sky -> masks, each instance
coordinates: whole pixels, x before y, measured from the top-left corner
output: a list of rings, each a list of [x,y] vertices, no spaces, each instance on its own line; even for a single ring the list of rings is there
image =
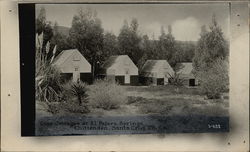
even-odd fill
[[[77,10],[80,8],[87,9],[85,8],[90,8],[97,11],[97,17],[101,19],[103,28],[105,32],[111,32],[118,36],[121,28],[124,24],[124,20],[130,22],[132,18],[137,18],[139,25],[139,33],[142,35],[147,34],[150,39],[158,39],[161,32],[161,27],[162,25],[167,33],[168,25],[172,25],[172,33],[176,40],[187,41],[196,41],[199,39],[199,35],[202,25],[206,25],[207,29],[208,29],[212,19],[212,15],[215,14],[219,25],[220,25],[224,34],[225,38],[229,39],[229,7],[228,3],[211,3],[207,4],[36,4],[36,15],[38,14],[41,7],[44,7],[46,11],[46,19],[54,23],[55,21],[61,26],[71,27],[73,16],[77,14]]]

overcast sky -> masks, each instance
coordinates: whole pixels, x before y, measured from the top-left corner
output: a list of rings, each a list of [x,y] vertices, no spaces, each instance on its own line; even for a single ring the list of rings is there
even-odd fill
[[[198,40],[200,31],[200,27],[203,25],[209,26],[211,22],[212,15],[215,14],[218,22],[222,29],[226,38],[229,38],[229,7],[228,3],[211,3],[209,4],[36,4],[36,15],[42,6],[46,9],[46,17],[48,21],[56,22],[62,26],[71,27],[72,18],[76,14],[78,9],[82,7],[84,9],[89,7],[97,11],[98,15],[96,16],[101,19],[104,30],[114,33],[116,35],[118,35],[123,24],[125,19],[130,22],[132,18],[137,18],[139,23],[139,30],[140,34],[147,34],[151,39],[154,35],[154,39],[158,39],[161,29],[162,25],[167,33],[168,24],[172,26],[172,32],[176,40],[189,41],[194,41]]]

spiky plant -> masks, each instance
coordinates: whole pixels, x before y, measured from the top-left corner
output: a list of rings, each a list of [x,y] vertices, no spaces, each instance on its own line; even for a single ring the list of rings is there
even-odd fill
[[[168,72],[169,78],[169,83],[176,86],[182,86],[184,81],[185,80],[181,78],[179,73],[175,72],[173,74],[169,74]]]
[[[71,82],[70,86],[69,91],[70,94],[77,97],[79,105],[82,105],[83,102],[87,102],[87,100],[85,100],[87,96],[87,93],[86,84],[81,81],[77,81],[79,82]]]

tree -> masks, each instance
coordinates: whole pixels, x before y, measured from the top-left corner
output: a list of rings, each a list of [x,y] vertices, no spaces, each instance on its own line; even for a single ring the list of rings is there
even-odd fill
[[[45,53],[45,46],[47,43],[53,36],[53,30],[51,24],[51,22],[47,21],[46,18],[46,11],[44,7],[41,7],[40,11],[37,18],[36,19],[36,34],[37,32],[40,36],[40,34],[43,33],[43,37],[42,52]]]
[[[69,34],[69,38],[70,42],[72,45],[72,47],[77,48],[86,58],[91,64],[92,66],[92,70],[93,76],[94,78],[98,71],[95,70],[98,65],[99,62],[102,57],[101,55],[103,50],[103,31],[104,31],[101,25],[101,21],[97,16],[97,12],[92,10],[88,8],[89,9],[83,10],[82,7],[74,17],[73,16],[72,25]]]
[[[174,59],[173,53],[174,54],[176,50],[176,44],[175,39],[172,34],[172,30],[171,26],[168,26],[168,34],[166,34],[163,27],[161,27],[161,35],[159,37],[159,44],[160,52],[159,52],[161,55],[160,59],[163,59],[168,61],[171,66],[173,66],[177,63],[176,62]]]
[[[46,11],[44,7],[41,7],[41,8],[38,15],[36,19],[36,33],[41,34],[43,31],[45,27],[46,23]]]
[[[210,26],[210,32],[206,31],[205,26],[202,26],[201,31],[200,38],[197,45],[195,52],[195,55],[193,60],[193,64],[196,71],[199,71],[203,69],[207,69],[209,67],[213,66],[213,62],[217,59],[219,59],[219,58],[223,60],[228,56],[228,44],[223,35],[222,29],[221,29],[216,20],[215,15],[213,15],[212,19],[212,23]]]
[[[119,50],[117,37],[112,33],[108,32],[107,31],[104,35],[103,46],[103,60],[106,60],[109,56],[114,55],[116,55],[120,53]],[[102,61],[101,62],[102,64]]]
[[[71,48],[70,45],[69,43],[68,45],[68,40],[67,36],[60,33],[58,27],[59,29],[59,26],[57,22],[56,21],[53,27],[53,37],[51,39],[51,45],[53,46],[52,49],[53,49],[55,45],[57,46],[56,55],[55,53],[56,57],[61,51],[66,50]]]
[[[227,62],[228,54],[228,45],[225,39],[224,38],[223,33],[221,29],[216,20],[215,15],[213,15],[212,19],[212,23],[210,26],[210,31],[207,31],[204,25],[201,29],[200,39],[199,40],[195,51],[195,55],[193,60],[194,72],[194,73],[199,80],[201,84],[201,88],[203,92],[207,95],[208,98],[218,98],[221,92],[227,90],[228,85],[229,81],[228,76],[228,60]]]
[[[125,19],[124,24],[120,31],[120,33],[118,37],[118,41],[120,49],[120,54],[125,54],[129,56],[136,65],[137,65],[139,60],[143,55],[143,53],[140,47],[141,38],[138,32],[138,28],[139,26],[138,22],[136,18],[133,18],[129,27],[128,24],[126,20]]]
[[[143,35],[142,38],[141,42],[140,43],[140,47],[142,51],[142,55],[143,54],[141,58],[139,59],[138,64],[139,65],[137,65],[140,70],[148,58],[149,54],[150,55],[152,47],[151,46],[150,40],[149,39],[147,35]]]

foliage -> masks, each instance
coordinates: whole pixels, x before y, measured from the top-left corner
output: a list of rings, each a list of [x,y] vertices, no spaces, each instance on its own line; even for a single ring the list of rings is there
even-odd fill
[[[46,52],[48,52],[44,54],[42,51],[42,44],[41,46],[43,39],[43,35],[42,33],[39,37],[37,33],[36,38],[36,64],[36,71],[35,75],[36,89],[36,99],[40,101],[44,101],[48,102],[55,101],[59,101],[60,99],[60,94],[62,90],[60,80],[60,74],[58,70],[54,67],[51,64],[53,60],[53,58],[50,60],[49,61],[47,57],[49,48],[49,43],[47,43]]]
[[[78,100],[77,102],[73,100],[69,100],[65,102],[50,102],[46,103],[47,107],[47,111],[50,113],[54,114],[55,115],[68,113],[73,114],[85,114],[90,112],[89,107],[88,109],[88,105],[79,105]]]
[[[203,26],[201,31],[200,38],[197,45],[195,52],[195,55],[193,60],[193,64],[195,71],[197,71],[208,68],[213,66],[213,61],[218,59],[222,59],[223,60],[227,58],[228,54],[228,44],[224,37],[223,33],[215,18],[215,16],[213,16],[212,21],[212,23],[210,27],[210,31],[208,32],[205,28],[205,26]]]
[[[107,31],[104,35],[103,44],[103,56],[102,54],[103,58],[100,61],[101,65],[109,56],[114,55],[120,54],[119,53],[119,49],[117,37],[112,33],[108,32]]]
[[[171,66],[173,66],[177,63],[176,62],[174,59],[173,55],[176,50],[176,43],[174,38],[172,34],[172,30],[171,26],[168,26],[168,34],[166,34],[163,27],[161,29],[161,35],[159,37],[159,45],[158,43],[160,51],[159,53],[160,53],[159,59],[163,59],[168,61]]]
[[[219,98],[220,94],[227,89],[229,84],[228,81],[228,60],[227,62],[228,54],[228,45],[225,39],[224,38],[223,33],[215,18],[215,16],[213,16],[212,21],[212,23],[210,27],[210,31],[206,30],[205,26],[202,27],[200,37],[195,53],[194,60],[193,58],[194,73],[201,83],[201,87],[203,92],[207,95],[208,98]]]
[[[173,55],[173,59],[176,63],[185,62],[192,62],[195,52],[195,48],[196,46],[195,42],[189,41],[176,41],[176,50],[174,54]]]
[[[97,108],[101,108],[106,110],[119,108],[120,106],[121,105],[126,103],[127,99],[126,95],[124,93],[125,91],[123,87],[116,83],[113,83],[105,79],[106,80],[96,80],[93,85],[89,86],[89,92],[88,90],[89,99],[89,103],[92,107]]]
[[[64,88],[65,89],[67,94],[70,96],[77,97],[78,103],[80,105],[82,105],[83,101],[85,103],[87,103],[87,93],[86,93],[87,91],[86,84],[80,81],[78,82],[70,82],[65,85]]]
[[[66,50],[71,48],[70,44],[68,42],[68,37],[65,35],[59,32],[59,26],[57,22],[56,21],[53,27],[53,37],[51,39],[51,46],[57,46],[57,51],[55,55],[56,57],[61,51]]]
[[[97,63],[100,62],[101,57],[102,59],[103,49],[103,31],[104,31],[101,25],[101,21],[98,17],[97,19],[97,12],[90,9],[85,9],[87,10],[80,9],[77,14],[73,17],[72,24],[72,26],[69,32],[69,36],[70,44],[71,42],[73,48],[77,48],[83,55],[91,64],[93,74],[94,74],[98,73],[95,70]]]
[[[228,91],[229,87],[229,83],[228,66],[228,62],[224,60],[220,59],[218,59],[213,63],[213,67],[210,68],[206,70],[200,71],[197,74],[200,79],[201,87],[202,92],[206,94],[209,99],[215,99],[220,97],[221,93]]]
[[[182,86],[184,81],[185,80],[180,77],[180,73],[177,73],[176,71],[171,75],[172,74],[168,74],[169,78],[168,77],[169,81],[169,84],[177,86]]]
[[[142,68],[144,64],[147,60],[149,57],[152,50],[152,46],[150,41],[147,35],[143,35],[145,36],[142,36],[142,39],[140,43],[141,51],[142,51],[142,55],[140,59],[139,58],[137,65],[139,70],[140,69]]]
[[[138,62],[143,55],[143,53],[140,46],[141,38],[141,37],[138,32],[138,28],[139,26],[138,22],[136,18],[133,18],[131,22],[130,27],[125,19],[123,27],[121,28],[120,33],[118,37],[118,41],[120,49],[120,54],[125,54],[129,56],[133,62],[134,62],[137,66]]]
[[[37,18],[36,19],[36,34],[37,32],[40,36],[40,34],[43,33],[43,42],[41,48],[42,46],[42,52],[45,52],[45,47],[50,39],[53,37],[53,30],[51,24],[51,22],[47,21],[46,18],[46,11],[44,7],[43,6],[40,10],[40,11]]]

